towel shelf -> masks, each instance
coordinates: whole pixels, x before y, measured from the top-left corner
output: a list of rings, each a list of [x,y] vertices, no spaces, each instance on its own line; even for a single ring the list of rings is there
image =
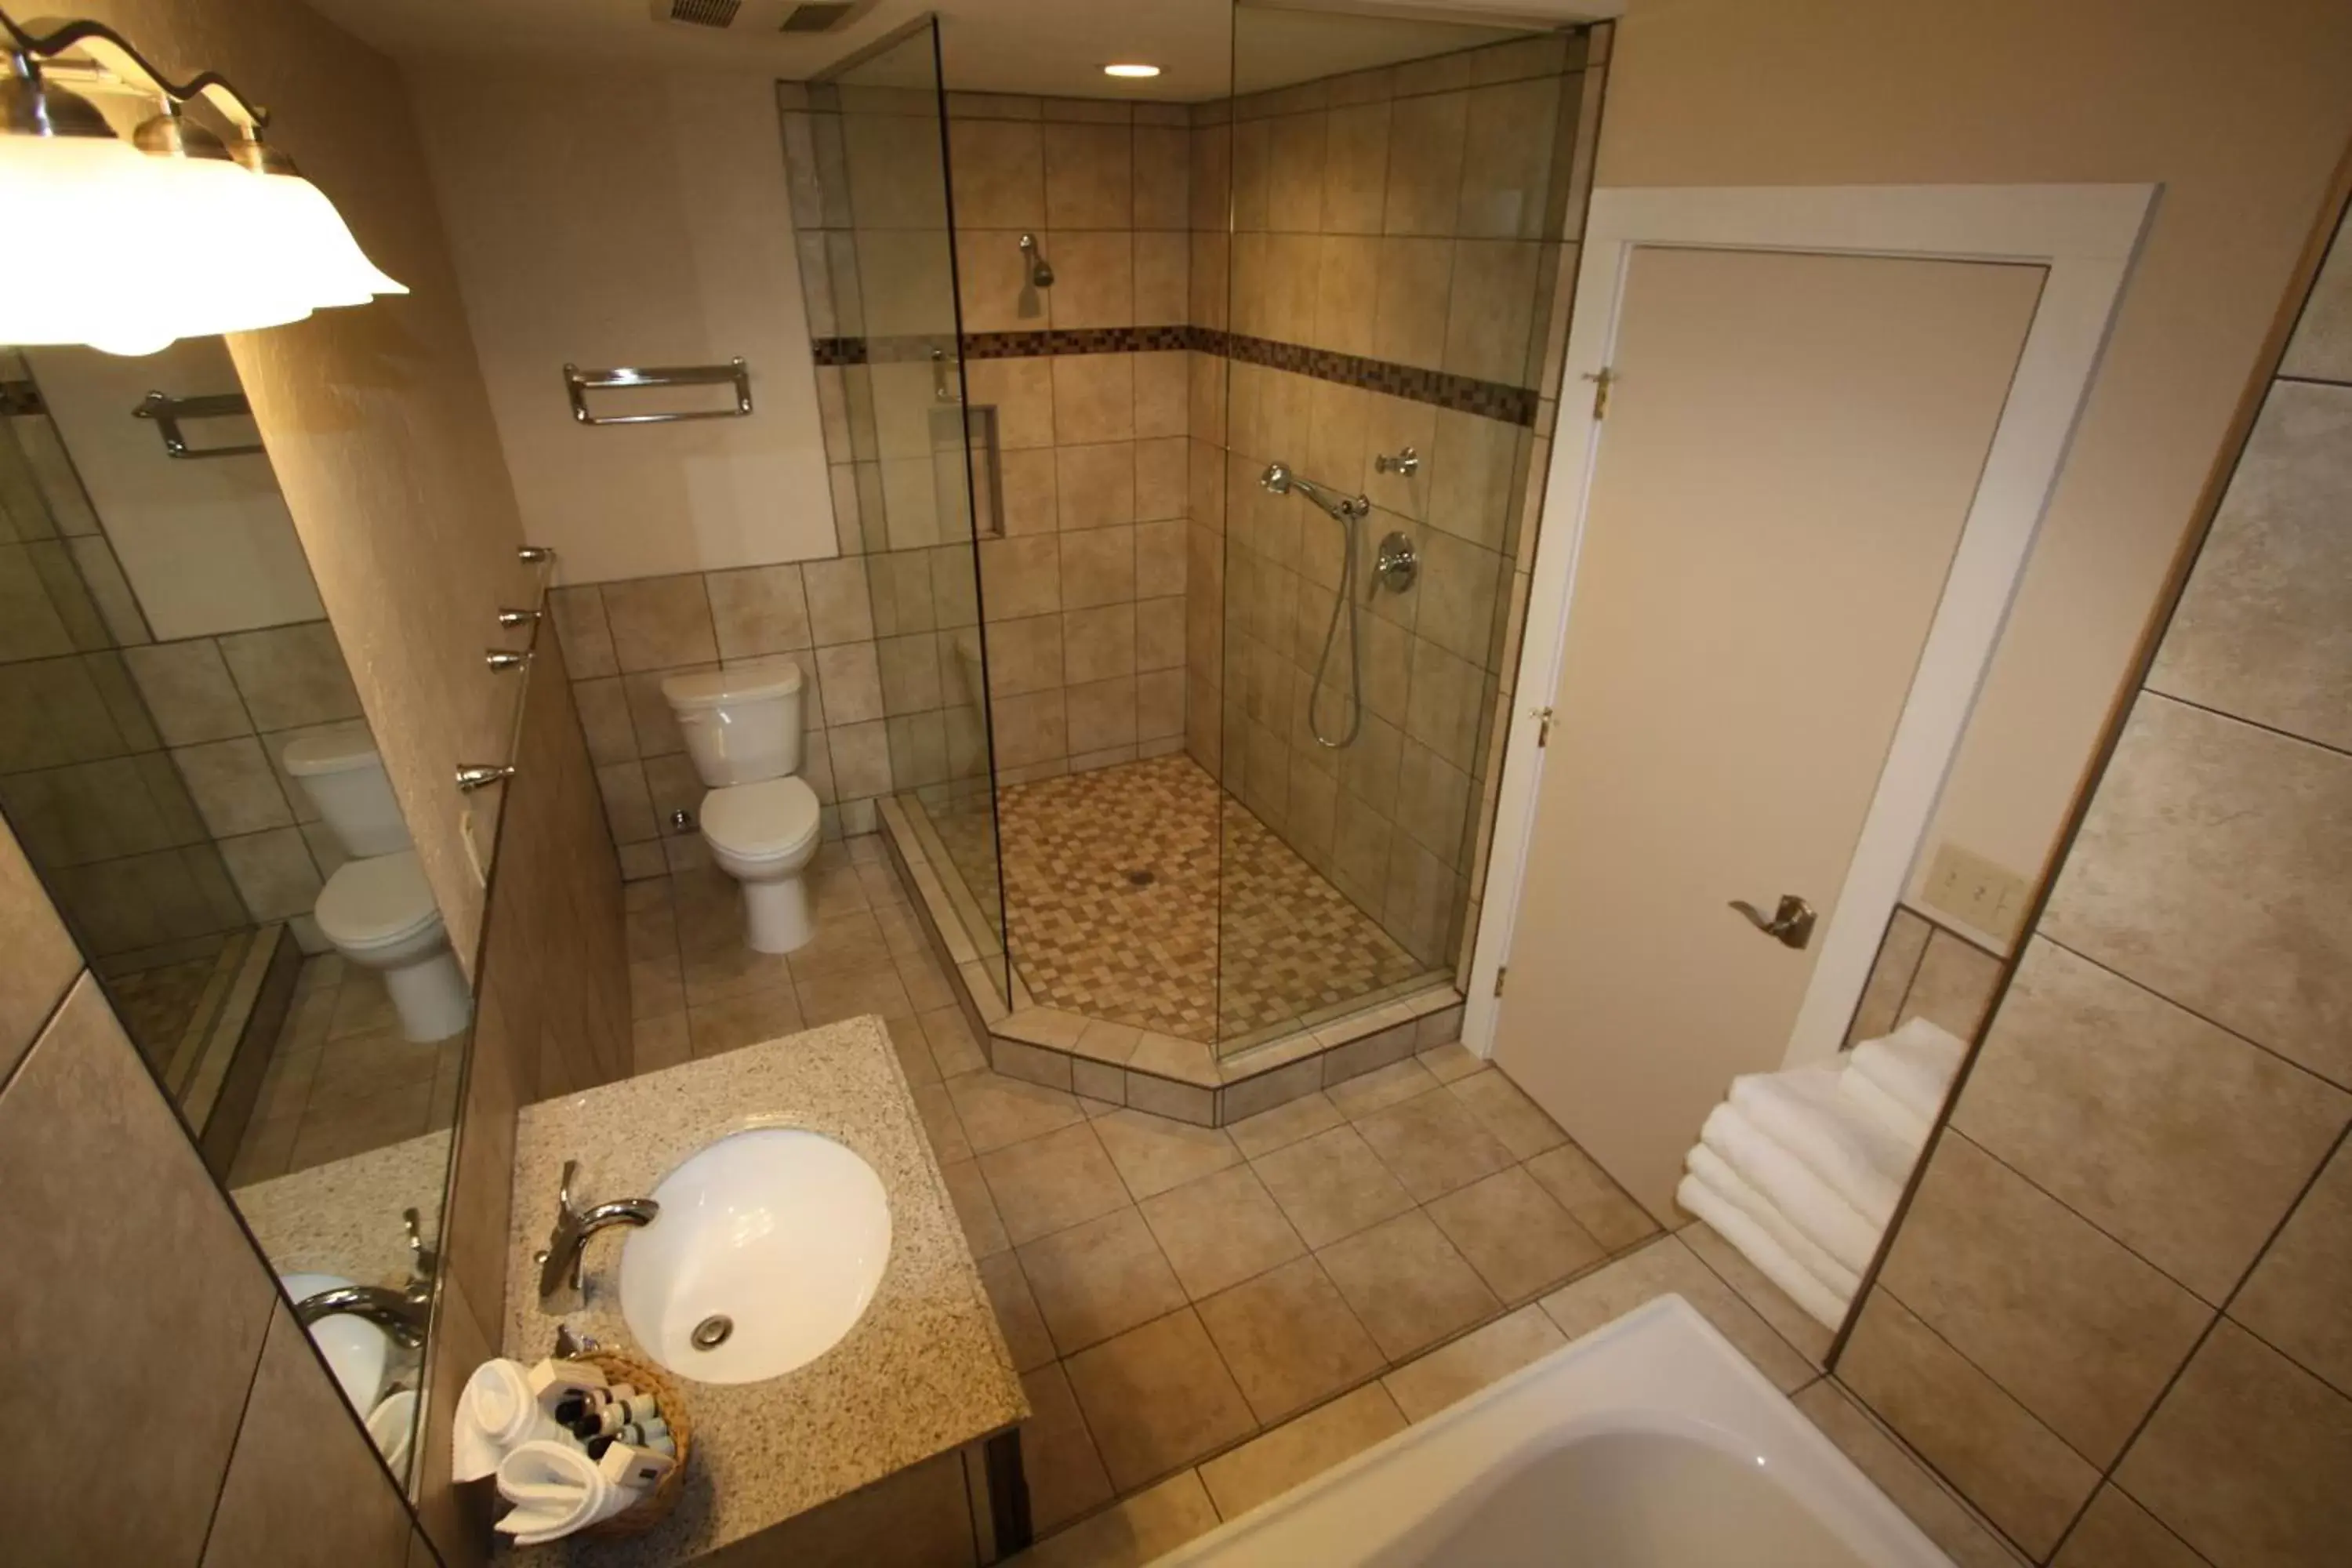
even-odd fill
[[[722,365],[586,369],[566,363],[563,373],[572,415],[577,423],[587,426],[656,424],[693,420],[748,416],[753,408],[746,362],[740,356]],[[735,403],[731,408],[657,412],[621,415],[596,415],[588,408],[586,393],[595,390],[634,389],[732,384]]]
[[[175,459],[209,458],[259,454],[265,450],[259,443],[198,448],[190,447],[179,426],[182,420],[250,416],[250,406],[242,392],[180,397],[152,390],[132,412],[132,416],[154,422],[169,457]]]

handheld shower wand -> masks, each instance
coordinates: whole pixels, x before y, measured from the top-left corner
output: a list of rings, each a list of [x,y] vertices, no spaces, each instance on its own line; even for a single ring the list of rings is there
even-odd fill
[[[1341,581],[1334,601],[1307,706],[1308,729],[1319,746],[1339,750],[1353,743],[1360,731],[1363,711],[1360,615],[1355,591],[1358,569],[1355,523],[1372,510],[1367,495],[1341,496],[1294,472],[1278,460],[1269,464],[1259,483],[1274,494],[1301,493],[1340,524],[1342,531]],[[1350,700],[1346,731],[1336,741],[1325,735],[1316,712],[1343,610],[1349,618],[1350,639]]]

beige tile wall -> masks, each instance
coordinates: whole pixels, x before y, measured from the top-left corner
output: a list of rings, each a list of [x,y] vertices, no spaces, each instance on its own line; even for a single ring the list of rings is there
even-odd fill
[[[2352,1532],[2352,1340],[2344,1306],[2352,1289],[2352,773],[2342,700],[2352,668],[2341,628],[2352,619],[2352,231],[2343,231],[2266,397],[2152,666],[1836,1370],[1844,1382],[2038,1563],[2338,1563]]]
[[[0,1281],[0,1320],[7,1322],[12,1381],[49,1416],[0,1487],[14,1554],[29,1562],[226,1563],[283,1559],[294,1520],[317,1559],[364,1568],[396,1568],[409,1561],[415,1533],[406,1503],[274,1289],[271,1279],[80,959],[9,834],[0,828],[0,934],[10,958],[0,989],[0,1182],[11,1197],[0,1217],[0,1244],[12,1262]]]
[[[1191,748],[1251,809],[1420,958],[1449,967],[1462,950],[1491,800],[1496,703],[1508,683],[1534,532],[1529,476],[1540,474],[1540,429],[1283,370],[1197,355],[1193,365],[1191,558],[1197,585],[1188,638]],[[1558,283],[1570,273],[1583,192],[1574,175],[1582,105],[1598,101],[1580,37],[1556,36],[1291,88],[1200,114],[1193,135],[1194,321],[1231,331],[1528,389],[1557,385]],[[1371,497],[1376,511],[1358,528],[1364,717],[1356,742],[1335,752],[1312,738],[1307,711],[1342,563],[1339,529],[1303,500],[1265,493],[1256,477],[1276,458],[1310,478]],[[1369,594],[1370,557],[1391,530],[1408,533],[1423,556],[1421,580],[1409,595]],[[1344,731],[1349,687],[1344,628],[1316,710],[1328,735]],[[1373,459],[1411,446],[1423,461],[1412,478],[1378,472]]]

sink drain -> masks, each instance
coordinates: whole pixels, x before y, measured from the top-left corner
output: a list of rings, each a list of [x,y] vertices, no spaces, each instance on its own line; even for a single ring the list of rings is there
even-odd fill
[[[716,1349],[726,1342],[731,1334],[734,1325],[731,1318],[723,1314],[714,1314],[697,1324],[690,1335],[690,1342],[697,1350],[707,1351]]]

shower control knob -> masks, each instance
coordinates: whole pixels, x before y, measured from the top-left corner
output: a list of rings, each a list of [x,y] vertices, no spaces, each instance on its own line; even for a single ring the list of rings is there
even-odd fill
[[[1378,473],[1394,473],[1409,478],[1417,472],[1421,460],[1414,447],[1408,446],[1393,455],[1375,455],[1375,468]]]
[[[1402,594],[1412,588],[1417,578],[1419,560],[1416,549],[1409,537],[1401,531],[1389,533],[1380,542],[1374,568],[1379,584],[1391,592]]]

